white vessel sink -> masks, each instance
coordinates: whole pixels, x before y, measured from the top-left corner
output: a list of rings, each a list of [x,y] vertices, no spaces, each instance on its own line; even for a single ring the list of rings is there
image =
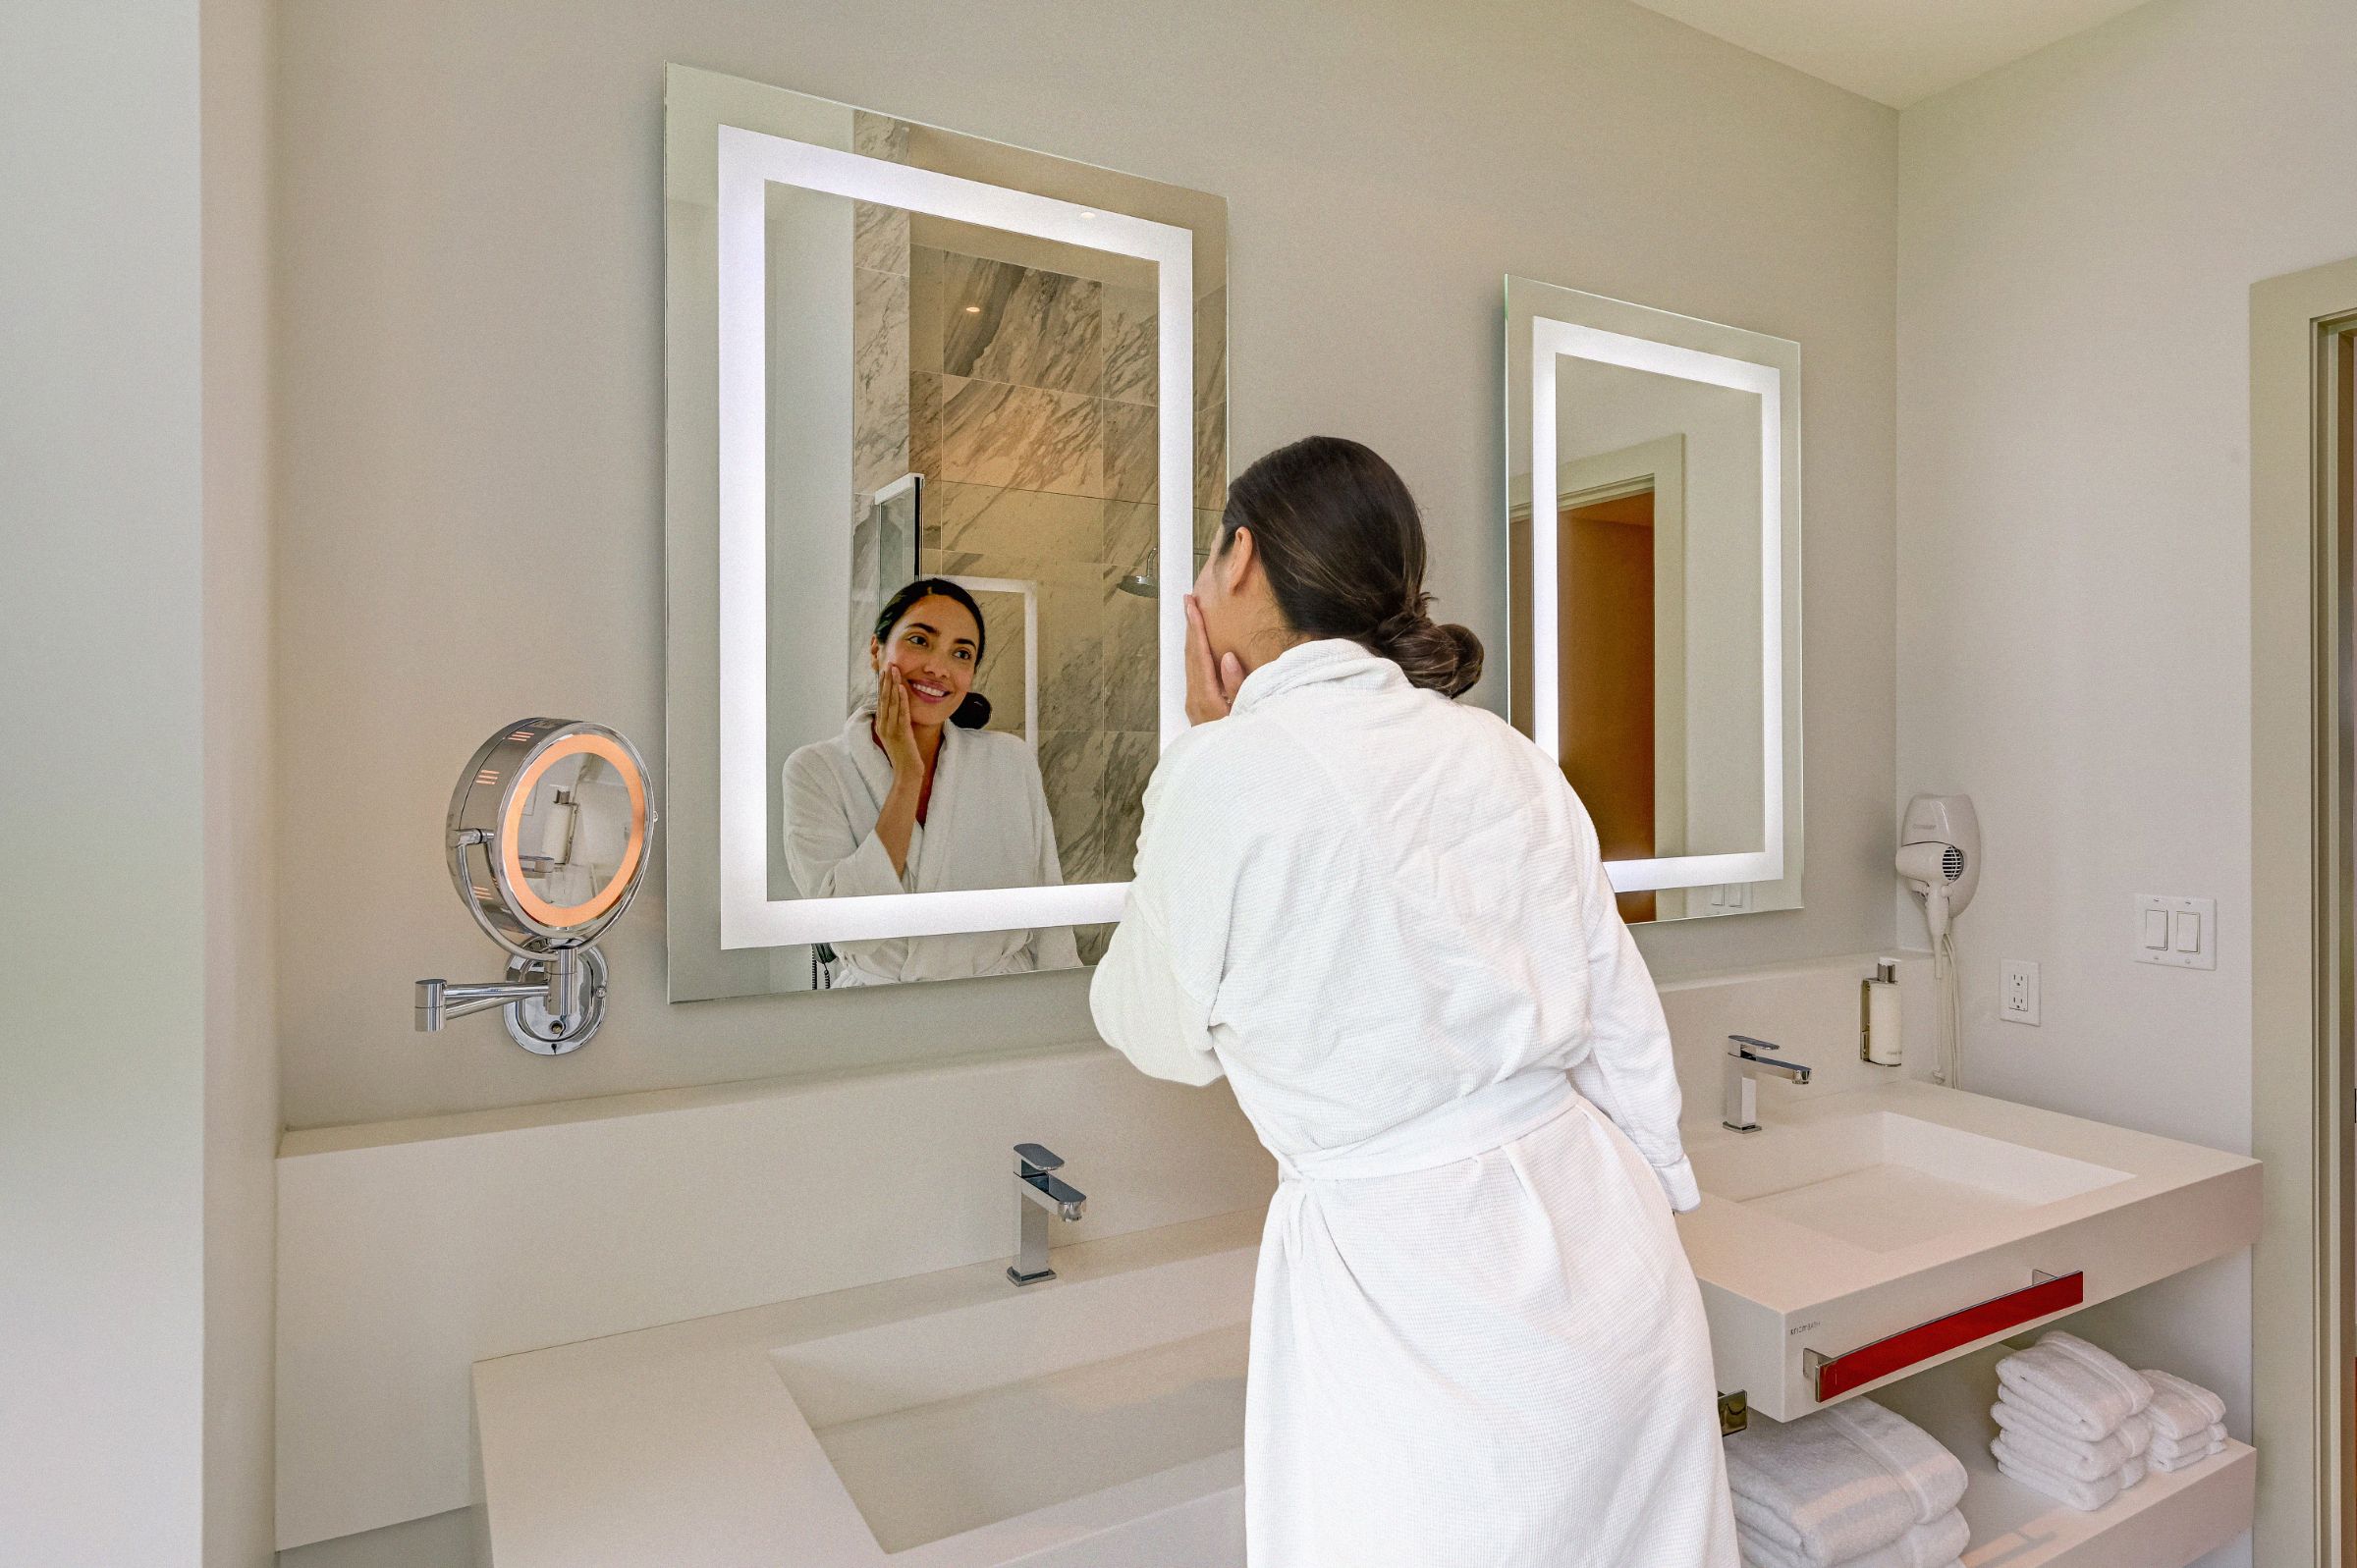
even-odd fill
[[[1786,1422],[1820,1406],[1818,1366],[1933,1324],[1939,1328],[1902,1340],[1904,1365],[1827,1398],[1875,1386],[2253,1243],[2259,1222],[2259,1165],[2241,1157],[1919,1082],[1903,1080],[1835,1092],[1763,1084],[1760,1131],[1744,1135],[1699,1119],[1682,1129],[1704,1197],[1701,1207],[1679,1217],[1680,1235],[1704,1291],[1720,1386],[1771,1418]]]
[[[1058,1249],[1058,1280],[1016,1289],[998,1262],[478,1364],[476,1403],[487,1530],[495,1568],[548,1568],[631,1563],[893,1565],[897,1568],[1242,1568],[1241,1452],[1247,1322],[1260,1217],[1245,1214]]]
[[[1693,1158],[1703,1189],[1720,1198],[1852,1245],[1883,1253],[1912,1246],[2004,1214],[2021,1213],[2131,1179],[2127,1172],[1895,1111],[1874,1110],[1767,1128],[1738,1142],[1698,1149]]]
[[[1066,1263],[1064,1288],[1026,1286],[1021,1301],[1001,1274],[996,1295],[977,1304],[779,1348],[770,1356],[795,1406],[884,1552],[897,1553],[1230,1454],[1241,1445],[1250,1271],[1230,1260],[1080,1280]],[[1195,1332],[1207,1319],[1222,1325]]]

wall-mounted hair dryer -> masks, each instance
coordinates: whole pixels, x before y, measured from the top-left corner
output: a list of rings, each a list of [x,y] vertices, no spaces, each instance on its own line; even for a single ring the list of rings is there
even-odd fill
[[[1896,862],[1897,873],[1924,901],[1927,923],[1935,948],[1947,937],[1950,920],[1971,902],[1980,874],[1981,846],[1977,815],[1969,796],[1921,794],[1912,798],[1904,819]]]
[[[1941,1025],[1935,1081],[1960,1089],[1961,1009],[1950,925],[1971,901],[1980,876],[1981,844],[1977,814],[1968,796],[1924,794],[1913,797],[1903,820],[1896,861],[1896,872],[1923,900],[1940,1000]]]

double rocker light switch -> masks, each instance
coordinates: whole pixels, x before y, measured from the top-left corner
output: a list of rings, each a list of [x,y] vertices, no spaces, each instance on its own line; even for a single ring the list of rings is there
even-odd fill
[[[2135,954],[2137,961],[2187,968],[2216,969],[2217,956],[2216,903],[2214,899],[2140,894],[2137,901],[2137,933]]]

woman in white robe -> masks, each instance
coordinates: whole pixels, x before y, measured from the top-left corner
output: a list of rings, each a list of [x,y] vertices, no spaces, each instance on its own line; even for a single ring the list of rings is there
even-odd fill
[[[1661,1004],[1603,876],[1594,826],[1555,765],[1496,716],[1451,700],[1479,675],[1479,642],[1424,616],[1422,528],[1398,475],[1359,445],[1316,437],[1264,458],[1232,487],[1221,539],[1189,601],[1190,730],[1165,751],[1148,789],[1134,881],[1091,995],[1100,1033],[1149,1074],[1203,1085],[1224,1075],[1282,1171],[1259,1257],[1247,1395],[1245,1507],[1252,1568],[1733,1568],[1737,1561],[1703,1305],[1672,1217],[1700,1201],[1677,1130],[1679,1097]]]
[[[978,606],[955,582],[928,578],[909,583],[882,608],[870,650],[879,695],[854,713],[841,734],[796,749],[783,765],[785,859],[799,893],[811,898],[1062,885],[1056,837],[1032,748],[1021,736],[983,730],[990,707],[971,687],[986,636]],[[981,976],[1078,966],[1071,928],[1056,927],[838,943],[831,983],[839,987]]]

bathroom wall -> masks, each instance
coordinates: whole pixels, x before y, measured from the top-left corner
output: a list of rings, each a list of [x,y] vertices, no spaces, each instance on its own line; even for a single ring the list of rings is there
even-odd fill
[[[1967,1087],[2232,1150],[2250,1144],[2248,290],[2256,280],[2357,253],[2357,101],[2346,90],[2357,14],[2341,0],[2157,0],[2111,24],[1907,111],[1901,121],[1900,283],[1899,788],[1973,793],[1987,837],[1987,873],[1960,923]],[[2237,1259],[2162,1290],[2135,1331],[2216,1381],[2246,1421],[2250,1325],[2247,1264]],[[2220,967],[2190,972],[2130,962],[2133,896],[2144,892],[2219,899]],[[2009,957],[2042,964],[2043,1027],[2012,1026],[1996,1018],[1997,964]],[[1920,915],[1904,910],[1900,930],[1920,941]]]
[[[200,334],[211,230],[200,209],[209,149],[201,140],[200,5],[179,2],[0,8],[0,57],[19,64],[0,111],[0,205],[15,217],[0,229],[0,724],[8,760],[0,841],[8,893],[0,908],[0,1553],[14,1563],[194,1564],[205,1551],[208,983],[217,909],[204,874],[217,838],[201,763],[209,740],[205,574],[209,346]]]
[[[208,1568],[254,1568],[269,1561],[273,1541],[273,1415],[276,1160],[280,1123],[275,967],[270,495],[270,6],[267,0],[205,0],[201,8],[203,495],[204,1130],[204,1562]]]
[[[1430,514],[1440,609],[1505,646],[1499,294],[1511,271],[1798,339],[1806,350],[1809,908],[1642,935],[1665,975],[1883,946],[1893,929],[1887,863],[1892,774],[1893,114],[1617,0],[1440,8],[1403,1],[1100,9],[1083,26],[1031,0],[741,7],[723,0],[428,0],[397,7],[284,6],[278,43],[276,657],[281,1002],[286,1119],[300,1127],[841,1066],[889,1053],[903,1057],[1088,1036],[1083,974],[668,1005],[658,880],[612,938],[613,1010],[590,1050],[549,1060],[513,1050],[486,1019],[414,1035],[405,989],[413,976],[478,977],[497,957],[456,906],[438,845],[453,777],[484,732],[526,712],[614,723],[662,764],[660,67],[687,62],[1224,194],[1231,204],[1232,444],[1239,460],[1313,430],[1364,438],[1397,461]]]

